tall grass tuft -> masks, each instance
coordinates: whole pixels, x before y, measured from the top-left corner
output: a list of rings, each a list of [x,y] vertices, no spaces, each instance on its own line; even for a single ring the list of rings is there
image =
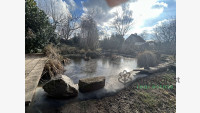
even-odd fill
[[[137,63],[138,67],[144,67],[145,69],[149,69],[149,67],[152,67],[157,65],[158,64],[158,60],[156,56],[153,52],[149,51],[145,51],[145,52],[138,54],[137,59]]]
[[[46,56],[51,59],[57,59],[61,61],[63,58],[59,53],[60,53],[60,50],[57,48],[52,45],[54,44],[49,44],[46,46],[45,47],[43,51]]]
[[[43,51],[44,53],[49,59],[45,65],[43,73],[48,79],[50,77],[51,78],[59,74],[62,74],[64,71],[64,67],[62,63],[63,59],[63,57],[59,54],[59,50],[55,47],[54,48],[53,44],[50,44],[46,46]]]
[[[50,78],[54,77],[59,74],[62,74],[64,72],[64,68],[62,64],[59,60],[55,59],[49,59],[47,63],[45,64],[44,71],[46,72],[47,76],[51,77]]]

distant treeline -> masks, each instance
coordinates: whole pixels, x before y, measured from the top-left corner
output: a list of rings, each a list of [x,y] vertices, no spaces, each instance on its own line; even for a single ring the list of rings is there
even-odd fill
[[[154,31],[153,37],[151,42],[147,42],[141,37],[136,34],[135,37],[133,34],[126,39],[124,37],[127,32],[127,29],[132,25],[130,24],[125,25],[126,29],[122,30],[118,29],[115,29],[116,33],[106,38],[104,36],[103,40],[99,40],[99,31],[97,28],[97,23],[89,13],[82,18],[73,16],[68,16],[62,19],[62,21],[59,21],[52,17],[54,19],[52,21],[47,14],[43,10],[39,9],[35,1],[33,0],[26,0],[25,3],[25,53],[34,53],[41,52],[47,44],[52,43],[57,46],[68,45],[64,47],[74,47],[80,49],[78,50],[86,51],[90,50],[94,51],[100,48],[103,50],[108,51],[134,55],[142,51],[149,50],[167,53],[170,54],[176,54],[176,19],[172,19],[164,23],[163,22],[161,26],[157,26],[153,31]],[[115,26],[122,25],[118,22],[119,18],[124,19],[118,16],[115,23],[111,23]],[[123,13],[126,14],[132,15],[128,13]],[[132,22],[134,20],[128,20]]]

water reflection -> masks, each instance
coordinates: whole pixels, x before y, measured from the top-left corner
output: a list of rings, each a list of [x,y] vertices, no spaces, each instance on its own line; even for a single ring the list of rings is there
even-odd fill
[[[115,60],[111,60],[108,58],[106,58],[92,59],[88,61],[84,61],[83,59],[72,59],[72,62],[68,65],[64,66],[67,71],[66,70],[64,74],[71,78],[74,82],[74,83],[78,83],[79,79],[84,78],[86,78],[96,76],[105,76],[106,78],[110,76],[117,75],[124,70],[131,71],[137,67],[136,59],[132,58],[126,58],[122,57],[120,58]]]
[[[52,110],[50,109],[55,109],[72,102],[77,101],[91,99],[101,98],[107,96],[112,95],[119,91],[130,84],[137,78],[147,76],[145,75],[136,75],[136,72],[132,72],[131,77],[132,81],[124,86],[124,84],[120,83],[118,80],[119,76],[118,74],[124,70],[131,71],[135,68],[137,68],[137,66],[136,59],[130,58],[123,58],[123,57],[117,60],[111,60],[108,58],[93,59],[88,61],[84,61],[83,59],[73,59],[71,63],[69,65],[65,66],[66,72],[64,73],[74,81],[74,83],[78,83],[79,79],[87,77],[98,76],[106,76],[105,87],[103,88],[92,92],[84,93],[79,92],[78,96],[74,98],[68,99],[59,99],[49,98],[44,90],[40,87],[37,88],[35,94],[33,101],[27,110],[28,112],[29,113],[34,113],[39,112],[36,110],[39,110],[44,113],[45,112],[50,113],[48,112]]]

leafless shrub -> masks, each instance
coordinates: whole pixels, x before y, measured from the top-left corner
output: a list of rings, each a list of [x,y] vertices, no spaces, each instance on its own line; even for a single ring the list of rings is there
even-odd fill
[[[63,58],[59,53],[60,52],[57,48],[52,45],[54,44],[50,44],[46,46],[45,46],[44,50],[43,50],[45,55],[51,59],[57,59],[61,61]]]
[[[143,68],[148,69],[150,67],[155,66],[159,63],[158,62],[156,55],[152,52],[148,51],[144,51],[146,52],[140,53],[137,57],[137,65],[140,67],[145,67]]]
[[[59,60],[55,59],[52,59],[48,60],[49,61],[45,64],[44,71],[45,71],[47,72],[45,73],[51,77],[53,77],[59,74],[62,74],[64,70],[64,68],[62,64]]]
[[[58,48],[54,47],[53,44],[51,44],[47,45],[44,49],[44,52],[45,54],[49,59],[45,65],[43,73],[43,75],[50,77],[50,78],[55,76],[59,74],[62,74],[64,70],[64,68],[63,64],[69,63],[70,59],[66,59],[66,58],[64,59],[59,53],[59,52]]]

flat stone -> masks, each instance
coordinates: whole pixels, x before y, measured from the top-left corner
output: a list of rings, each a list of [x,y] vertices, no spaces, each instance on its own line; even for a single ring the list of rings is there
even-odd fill
[[[80,79],[79,81],[79,85],[78,83],[79,87],[79,90],[82,92],[88,92],[97,90],[103,88],[105,85],[105,77],[103,76],[99,76],[101,77],[95,77]]]
[[[136,68],[138,69],[133,69],[133,71],[143,71],[145,69],[143,68]]]
[[[139,74],[153,74],[154,73],[163,72],[170,68],[170,64],[172,63],[168,62],[164,62],[166,63],[159,64],[159,65],[154,67],[150,67],[150,69],[146,69],[142,68],[135,69],[132,71],[139,71]],[[171,66],[171,68],[175,69],[174,68],[174,67]]]

